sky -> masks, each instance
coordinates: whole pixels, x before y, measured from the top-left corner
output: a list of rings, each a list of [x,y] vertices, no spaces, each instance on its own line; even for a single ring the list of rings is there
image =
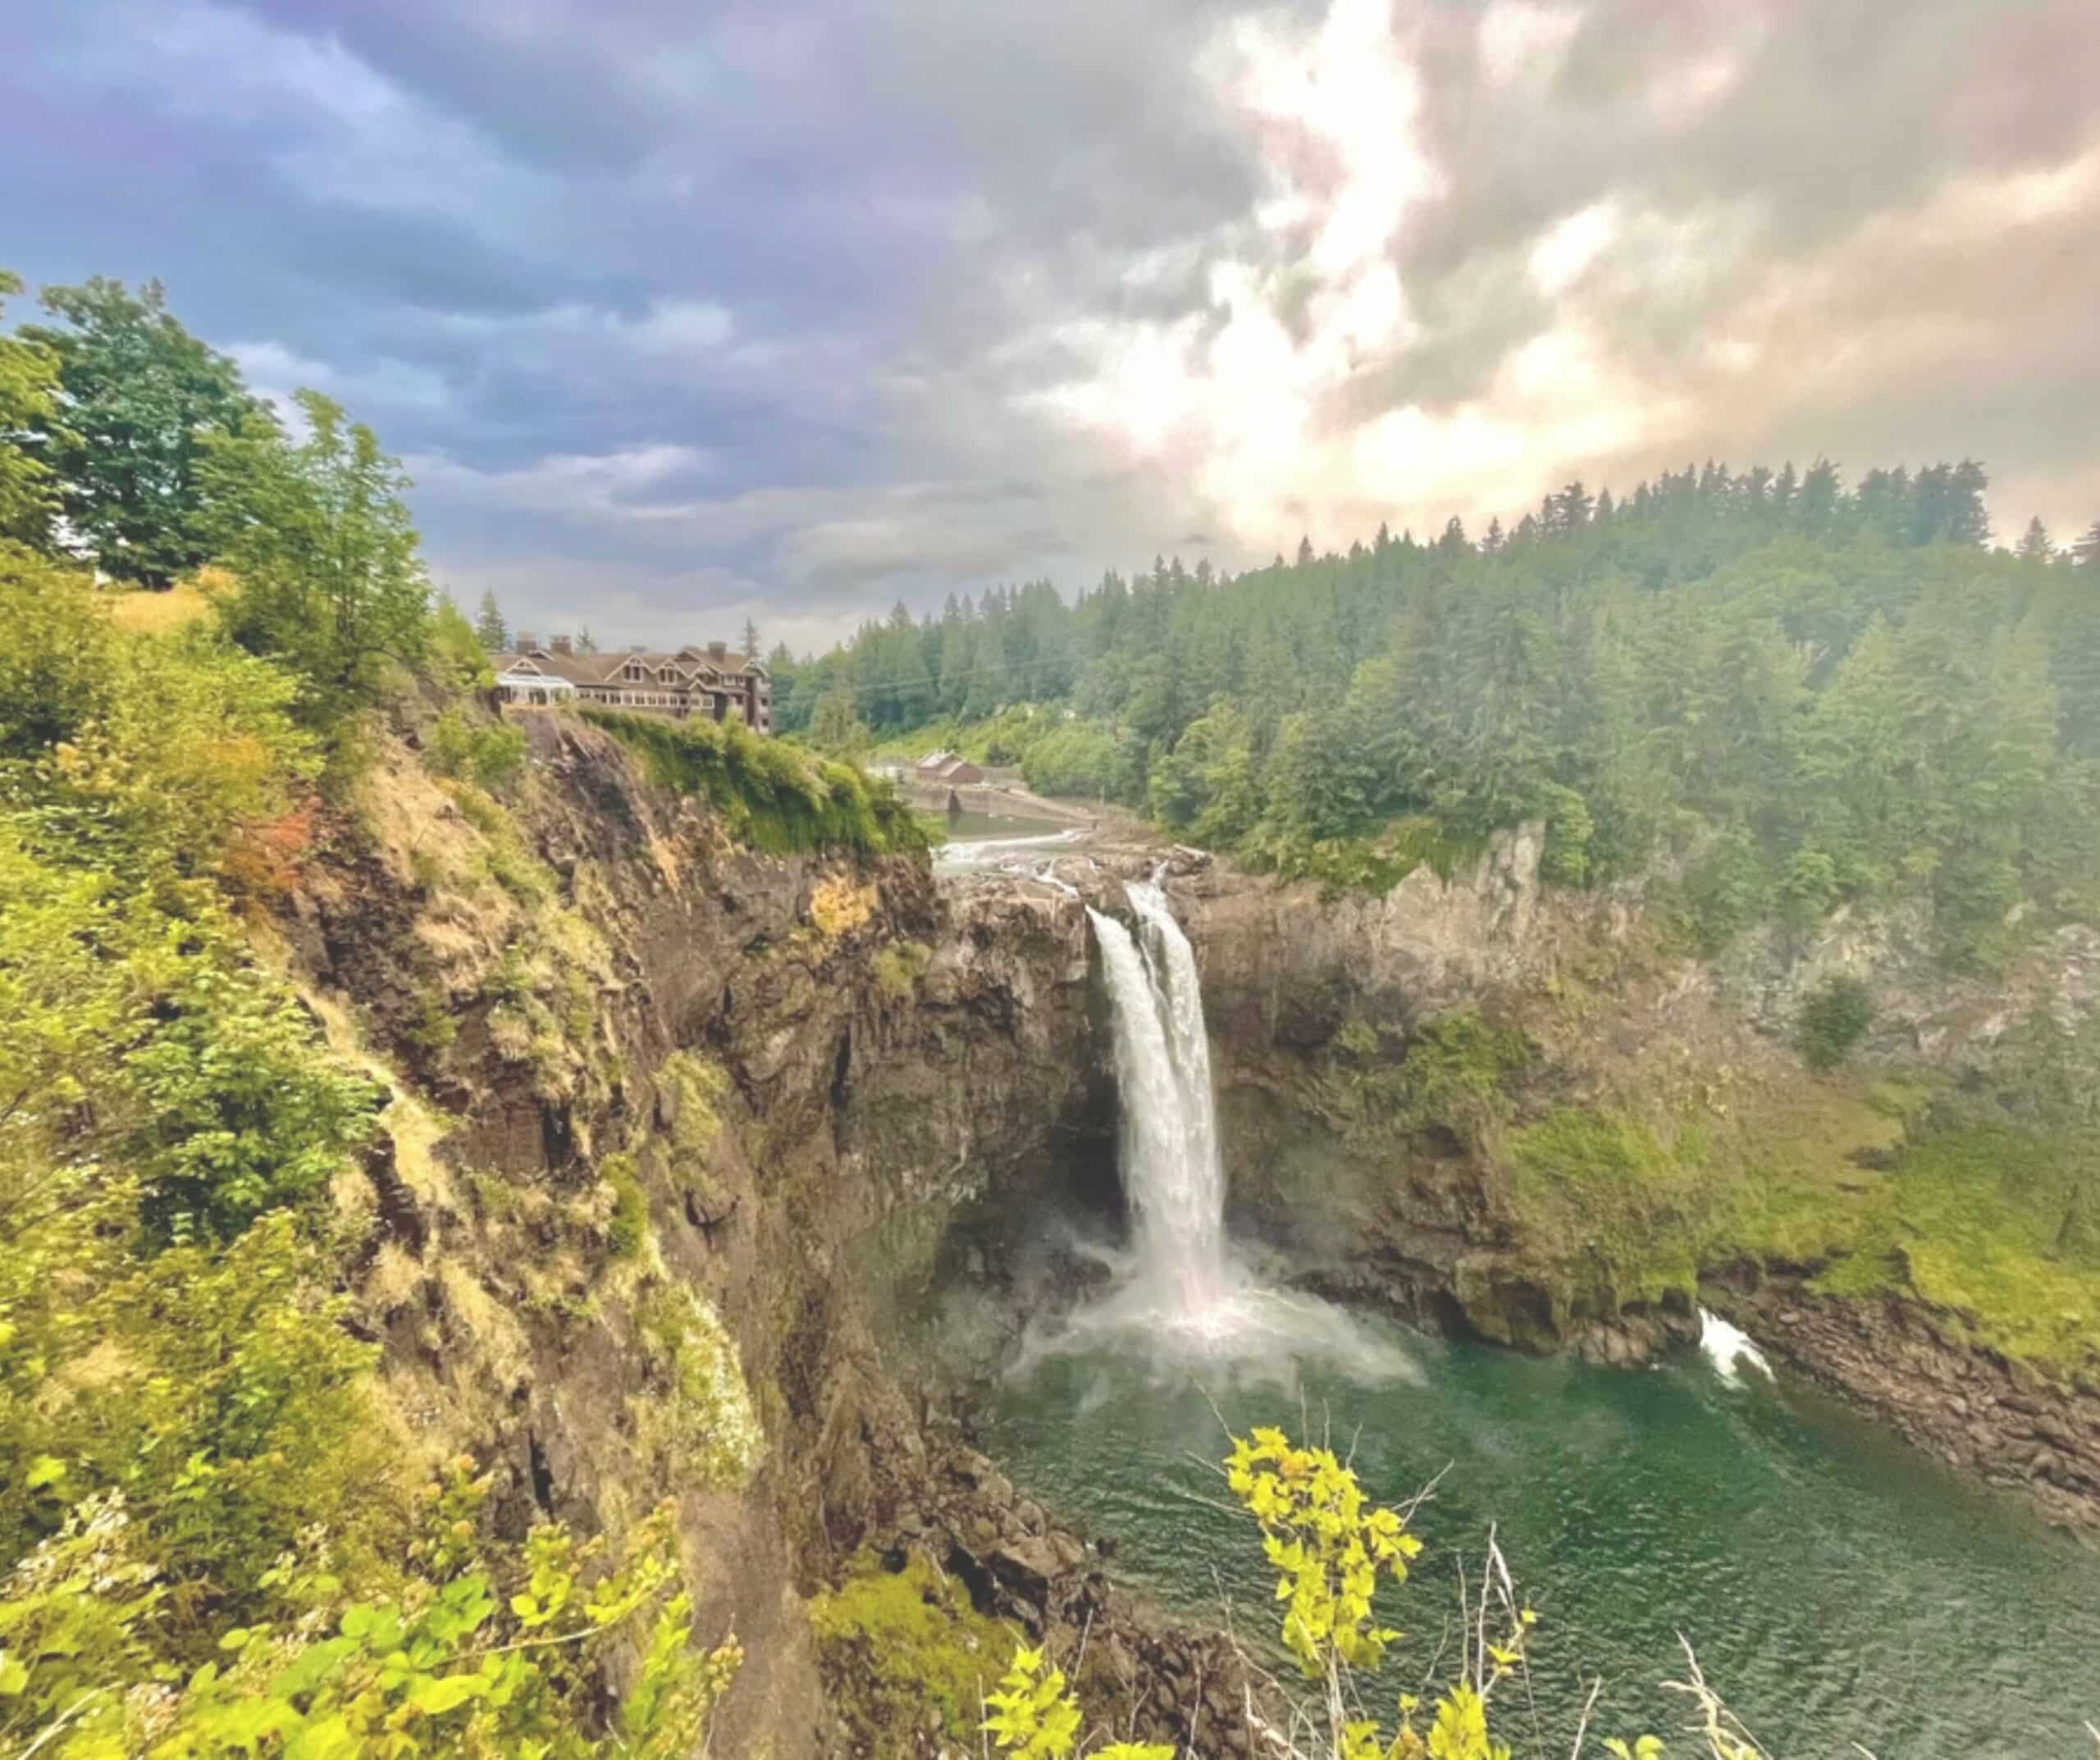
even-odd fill
[[[1516,516],[1570,477],[1616,490],[1687,460],[1884,465],[1978,456],[2004,540],[2038,513],[2066,538],[2100,514],[2100,6],[2091,0],[1295,0],[1270,7],[1128,0],[0,0],[0,262],[37,283],[159,276],[177,313],[274,395],[309,385],[340,400],[406,461],[434,574],[463,604],[493,589],[516,626],[646,642],[760,633],[806,650],[904,603],[1045,576],[1070,591],[1165,553],[1235,569],[1294,549]]]

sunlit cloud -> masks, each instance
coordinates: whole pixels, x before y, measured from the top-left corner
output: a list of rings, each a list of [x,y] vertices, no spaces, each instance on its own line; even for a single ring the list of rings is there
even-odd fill
[[[31,281],[164,276],[176,309],[275,399],[312,385],[372,423],[416,476],[415,507],[441,579],[502,584],[518,620],[550,624],[596,591],[645,640],[710,607],[770,601],[810,638],[906,604],[1047,572],[1068,589],[1165,551],[1240,568],[1294,546],[1520,513],[1570,476],[1615,487],[1710,454],[1740,464],[1831,454],[1847,467],[1973,453],[1989,463],[2002,531],[2038,512],[2061,531],[2093,519],[2100,391],[2100,138],[2087,70],[2100,62],[2100,8],[2075,0],[1993,8],[1961,0],[1452,0],[1404,7],[1385,0],[1067,0],[1054,9],[924,0],[903,11],[783,0],[695,8],[345,0],[79,0],[41,9],[0,62],[0,234]]]

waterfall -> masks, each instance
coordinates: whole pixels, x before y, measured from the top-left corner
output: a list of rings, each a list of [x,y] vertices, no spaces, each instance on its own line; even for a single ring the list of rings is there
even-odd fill
[[[1133,881],[1125,889],[1139,923],[1136,937],[1114,919],[1089,909],[1102,955],[1112,1013],[1115,1060],[1121,1100],[1122,1176],[1134,1221],[1132,1284],[1157,1308],[1180,1319],[1201,1315],[1215,1306],[1228,1286],[1222,1220],[1224,1187],[1202,1001],[1193,951],[1157,886]]]
[[[1225,1183],[1207,1033],[1194,954],[1157,883],[1125,882],[1136,929],[1089,907],[1110,1006],[1113,1059],[1121,1098],[1121,1173],[1132,1223],[1129,1253],[1115,1255],[1116,1279],[1098,1299],[1033,1329],[1010,1373],[1022,1376],[1048,1356],[1110,1346],[1172,1375],[1199,1365],[1203,1373],[1290,1386],[1303,1361],[1335,1364],[1360,1384],[1418,1378],[1406,1351],[1388,1334],[1371,1331],[1318,1299],[1267,1285],[1228,1252],[1224,1229]]]
[[[1698,1310],[1701,1347],[1723,1379],[1732,1384],[1739,1380],[1739,1366],[1747,1363],[1770,1379],[1772,1371],[1766,1358],[1748,1336],[1729,1322],[1701,1306]]]

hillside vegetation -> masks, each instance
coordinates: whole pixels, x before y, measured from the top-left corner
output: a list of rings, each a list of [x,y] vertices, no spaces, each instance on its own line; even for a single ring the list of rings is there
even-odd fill
[[[1615,501],[1572,484],[1514,529],[1471,540],[1455,522],[1433,544],[1391,536],[1226,579],[1165,562],[1131,581],[1112,574],[1069,605],[1046,582],[955,600],[922,622],[900,613],[821,659],[797,664],[776,652],[783,727],[854,721],[903,749],[941,742],[1019,766],[1039,791],[1101,796],[1145,809],[1162,827],[1281,871],[1371,887],[1477,846],[1494,829],[1535,818],[1548,825],[1547,878],[1587,885],[1669,864],[1690,930],[1709,948],[1760,919],[1810,923],[1848,901],[1927,901],[1952,957],[1988,960],[2003,953],[2008,912],[2090,909],[2100,849],[2100,567],[2092,539],[2062,553],[2037,526],[2014,552],[1988,548],[1983,470],[1967,463],[1869,472],[1848,490],[1836,471],[1686,469]]]
[[[336,405],[305,392],[296,436],[160,303],[103,281],[45,294],[65,327],[0,337],[0,1751],[81,1760],[148,1756],[689,1755],[739,1659],[733,1638],[696,1646],[669,1513],[641,1511],[614,1544],[548,1523],[499,1532],[487,1510],[492,1480],[409,1433],[377,1376],[380,1352],[344,1289],[381,1243],[363,1170],[376,1153],[402,1179],[428,1179],[429,1110],[358,1045],[353,1009],[299,991],[280,956],[276,922],[331,864],[385,865],[386,839],[413,835],[413,883],[507,937],[489,1023],[550,1092],[609,1080],[594,1039],[591,929],[561,910],[514,815],[536,787],[519,736],[479,700],[489,665],[460,614],[431,589],[395,463]],[[701,1293],[667,1279],[635,1184],[612,1156],[600,1188],[572,1203],[574,1251],[632,1287],[675,1389],[651,1417],[692,1483],[737,1486],[762,1452],[734,1344]],[[706,793],[733,840],[842,851],[917,846],[910,818],[856,774],[786,748],[758,755],[732,742],[706,767],[662,778]],[[418,1030],[435,1052],[454,1030],[445,997],[430,995]]]

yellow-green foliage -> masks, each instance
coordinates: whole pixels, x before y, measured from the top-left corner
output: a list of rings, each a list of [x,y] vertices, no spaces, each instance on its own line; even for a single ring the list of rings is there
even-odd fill
[[[689,1614],[669,1593],[673,1554],[660,1525],[610,1568],[556,1530],[483,1548],[476,1485],[461,1477],[418,1519],[371,1370],[376,1350],[349,1331],[345,1284],[363,1210],[349,1198],[385,1084],[330,1051],[299,996],[256,956],[249,924],[297,885],[322,800],[369,753],[377,664],[323,677],[294,618],[238,624],[286,664],[230,645],[225,622],[112,618],[81,575],[0,542],[0,1751],[85,1760],[248,1756],[687,1755],[701,1744],[700,1714],[735,1658],[689,1653]],[[710,1311],[671,1309],[663,1329],[669,1410],[732,1469],[747,1471],[756,1448],[734,1356]],[[412,533],[398,522],[387,532],[395,620],[365,624],[358,655],[416,652],[425,611]],[[495,877],[530,903],[552,893],[502,807],[465,779],[455,798],[491,846]],[[568,956],[540,992],[527,946],[518,978],[556,1033],[587,1031],[592,992]],[[510,742],[459,707],[441,725],[468,730],[460,767],[499,781]],[[277,610],[322,588],[281,554],[267,584]],[[386,1115],[407,1179],[426,1154],[398,1097]],[[615,1702],[602,1665],[616,1644],[630,1691]],[[361,562],[332,602],[346,606],[371,577]],[[323,538],[342,526],[323,510],[300,533]],[[243,458],[282,474],[261,437]],[[543,932],[566,947],[561,919],[541,915]],[[635,1219],[615,1193],[614,1234]]]
[[[723,1127],[720,1108],[730,1089],[727,1073],[700,1053],[687,1051],[671,1053],[657,1069],[656,1082],[660,1093],[669,1099],[669,1123],[664,1134],[670,1178],[682,1191],[701,1191],[708,1188],[707,1158]]]
[[[1655,1299],[1671,1292],[1689,1294],[1696,1286],[1704,1142],[1698,1132],[1687,1129],[1669,1144],[1641,1117],[1604,1109],[1560,1106],[1536,1123],[1510,1134],[1507,1147],[1512,1191],[1519,1215],[1541,1247],[1560,1259],[1577,1280],[1577,1296],[1608,1311],[1623,1301]]]
[[[1289,1603],[1282,1623],[1282,1639],[1309,1676],[1320,1675],[1331,1653],[1354,1667],[1375,1668],[1396,1632],[1372,1623],[1372,1601],[1381,1571],[1397,1582],[1405,1581],[1408,1562],[1422,1550],[1398,1512],[1370,1505],[1355,1475],[1329,1448],[1295,1448],[1280,1429],[1257,1429],[1249,1439],[1236,1438],[1225,1467],[1228,1487],[1262,1528],[1264,1556],[1277,1573],[1276,1600]]]
[[[985,1695],[986,1717],[981,1726],[999,1752],[1019,1760],[1066,1760],[1077,1748],[1082,1714],[1068,1691],[1063,1671],[1048,1664],[1042,1649],[1017,1648],[997,1689]],[[1175,1750],[1168,1745],[1119,1742],[1089,1750],[1089,1760],[1174,1760]]]
[[[910,996],[932,960],[931,950],[920,942],[909,941],[889,944],[879,951],[871,962],[871,970],[879,993],[895,1001]]]
[[[646,1446],[692,1483],[711,1489],[739,1489],[746,1484],[765,1452],[765,1440],[735,1343],[710,1302],[692,1285],[659,1274],[654,1277],[637,1305],[637,1322],[663,1386],[644,1398],[638,1416]]]
[[[1906,1150],[1859,1213],[1851,1238],[1822,1273],[1821,1287],[1836,1293],[1878,1293],[1906,1287],[1931,1304],[1965,1315],[1979,1340],[2011,1356],[2053,1367],[2089,1370],[2100,1358],[2100,1249],[2096,1249],[2091,1207],[2100,1185],[2100,1138],[2089,1133],[2037,1130],[2006,1124],[1961,1123],[1926,1134]]]
[[[290,1760],[383,1754],[400,1760],[486,1755],[680,1760],[701,1747],[706,1712],[733,1678],[742,1653],[732,1639],[704,1657],[691,1648],[691,1603],[678,1594],[667,1510],[641,1524],[608,1569],[600,1540],[581,1544],[558,1525],[536,1527],[521,1549],[491,1557],[480,1542],[479,1507],[490,1485],[461,1464],[430,1498],[416,1576],[398,1592],[353,1598],[325,1553],[290,1552],[270,1571],[271,1616],[221,1632],[213,1662],[181,1675],[154,1668],[153,1634],[177,1614],[179,1600],[134,1549],[138,1530],[117,1494],[89,1500],[8,1580],[0,1607],[0,1736],[62,1760],[203,1760],[203,1757],[281,1755]],[[592,1739],[603,1656],[632,1635],[641,1639],[641,1657],[607,1739]]]
[[[491,1041],[505,1059],[532,1066],[540,1092],[555,1099],[608,1091],[614,1074],[612,1056],[599,1031],[596,1004],[599,985],[609,969],[609,956],[598,932],[575,910],[545,904],[527,915],[517,935],[483,983],[482,993],[492,1004],[488,1017]]]
[[[507,808],[477,785],[456,779],[450,787],[462,814],[485,841],[480,859],[486,877],[523,905],[540,905],[553,898],[558,890],[550,870],[531,851],[515,819]]]
[[[1694,1293],[1700,1270],[1746,1259],[1815,1268],[1816,1288],[1835,1296],[1906,1293],[1960,1317],[1979,1342],[2055,1373],[2091,1367],[2100,1351],[2100,1131],[2050,1116],[2019,1117],[1980,1105],[1928,1104],[1930,1090],[1883,1080],[1860,1088],[1833,1083],[1746,1096],[1724,1114],[1651,1119],[1610,1107],[1560,1106],[1504,1140],[1509,1198],[1525,1248],[1553,1270],[1555,1293],[1575,1314],[1602,1315],[1624,1302]]]
[[[888,1571],[870,1554],[856,1557],[843,1583],[818,1595],[810,1610],[821,1665],[833,1705],[870,1747],[872,1760],[902,1760],[920,1753],[929,1725],[937,1721],[941,1736],[960,1748],[971,1745],[986,1694],[993,1690],[1015,1639],[1007,1626],[975,1612],[961,1585],[920,1555],[911,1555],[902,1571]]]
[[[835,942],[871,920],[879,899],[875,886],[842,875],[830,875],[819,881],[814,887],[809,912],[810,920],[827,943]]]
[[[207,569],[191,580],[181,581],[166,590],[110,590],[103,595],[103,610],[115,627],[129,634],[169,635],[208,618],[214,610],[214,594],[228,584],[222,571]]]
[[[887,785],[872,781],[852,766],[821,757],[792,742],[754,734],[739,724],[669,721],[591,708],[581,713],[640,754],[652,781],[662,787],[703,796],[719,814],[734,841],[768,854],[839,850],[865,855],[922,852],[924,844],[910,812]]]
[[[456,690],[486,690],[494,685],[494,669],[472,626],[448,594],[440,593],[433,607],[428,662],[436,680]]]
[[[614,1208],[607,1229],[608,1246],[614,1257],[626,1260],[638,1256],[647,1239],[650,1221],[646,1197],[637,1176],[632,1156],[623,1154],[607,1157],[603,1176],[614,1193]]]
[[[425,760],[434,773],[445,777],[462,778],[483,789],[500,788],[514,779],[523,768],[525,749],[523,734],[517,728],[486,715],[472,715],[455,704],[441,711],[426,736]]]
[[[1285,1605],[1279,1634],[1308,1679],[1319,1683],[1324,1701],[1299,1712],[1303,1727],[1321,1728],[1330,1760],[1509,1760],[1510,1748],[1491,1733],[1489,1712],[1497,1687],[1522,1670],[1537,1616],[1515,1598],[1506,1567],[1492,1548],[1475,1607],[1461,1606],[1459,1654],[1446,1686],[1436,1689],[1426,1733],[1417,1723],[1422,1698],[1410,1692],[1399,1696],[1397,1726],[1389,1737],[1349,1683],[1351,1669],[1374,1667],[1399,1634],[1379,1625],[1374,1603],[1381,1575],[1400,1583],[1421,1543],[1407,1529],[1408,1512],[1372,1502],[1351,1467],[1326,1448],[1299,1448],[1279,1429],[1256,1429],[1250,1438],[1235,1437],[1223,1469],[1230,1489],[1261,1529],[1265,1553],[1277,1575],[1276,1600]],[[1656,1744],[1646,1737],[1632,1751],[1618,1744],[1613,1753],[1652,1760]]]

